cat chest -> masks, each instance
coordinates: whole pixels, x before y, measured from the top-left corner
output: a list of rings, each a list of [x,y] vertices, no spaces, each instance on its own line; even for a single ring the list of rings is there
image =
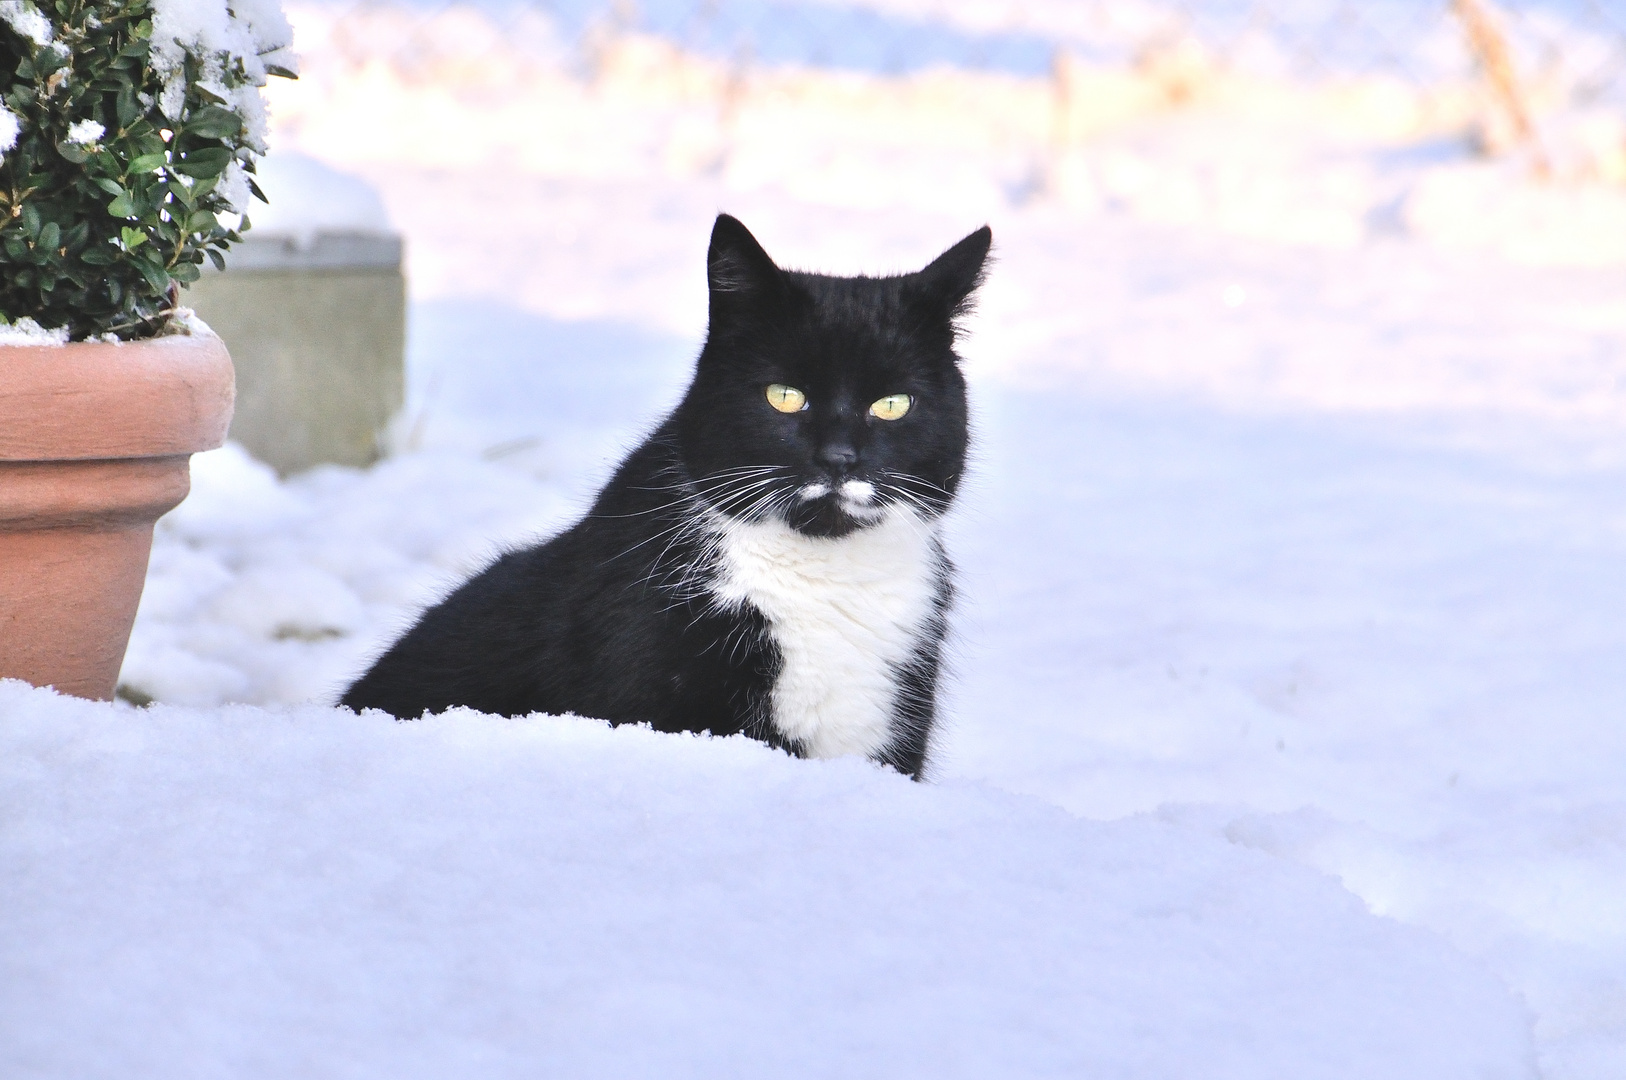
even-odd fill
[[[897,673],[916,651],[934,613],[940,570],[931,531],[902,513],[838,540],[807,537],[778,522],[728,523],[721,528],[717,574],[711,591],[728,608],[748,602],[762,614],[783,662],[770,694],[773,722],[783,736],[798,741],[810,756],[873,755],[889,742],[898,686]]]

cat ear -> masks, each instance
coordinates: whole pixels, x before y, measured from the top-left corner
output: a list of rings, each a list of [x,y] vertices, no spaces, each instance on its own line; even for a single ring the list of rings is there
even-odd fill
[[[751,299],[767,297],[778,293],[784,284],[781,272],[766,252],[741,222],[728,214],[719,214],[714,225],[707,257],[708,284],[714,303],[720,299]]]
[[[921,297],[943,313],[951,321],[969,310],[971,295],[983,282],[992,236],[990,227],[984,226],[964,238],[915,275],[913,284]]]

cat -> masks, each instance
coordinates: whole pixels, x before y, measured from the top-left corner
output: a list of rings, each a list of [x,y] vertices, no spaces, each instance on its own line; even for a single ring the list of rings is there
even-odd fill
[[[929,752],[953,574],[938,529],[960,483],[969,441],[966,388],[955,349],[958,326],[983,278],[992,237],[985,225],[918,272],[890,277],[835,277],[780,269],[741,222],[723,213],[715,221],[708,253],[709,327],[690,387],[672,413],[620,466],[583,519],[548,542],[504,555],[431,609],[342,696],[341,704],[411,718],[461,705],[496,714],[571,713],[662,730],[745,734],[802,757],[863,755],[920,780]]]

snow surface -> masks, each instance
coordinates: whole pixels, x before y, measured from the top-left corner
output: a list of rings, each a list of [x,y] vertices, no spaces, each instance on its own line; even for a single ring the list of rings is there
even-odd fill
[[[24,345],[28,346],[51,345],[62,345],[68,342],[69,330],[65,327],[48,329],[41,326],[33,318],[23,317],[11,323],[0,321],[0,345]]]
[[[1086,70],[1065,153],[1053,153],[1050,82],[986,73],[744,72],[635,34],[602,40],[588,79],[546,20],[505,26],[468,8],[412,17],[375,7],[356,14],[297,9],[305,77],[270,88],[279,146],[367,179],[406,234],[413,294],[408,401],[392,457],[369,471],[321,468],[283,482],[234,446],[195,458],[193,495],[162,522],[122,681],[146,712],[3,688],[0,1035],[36,1074],[72,1074],[123,1059],[152,1073],[341,1071],[348,1075],[596,1073],[705,1075],[1504,1076],[1610,1080],[1626,1075],[1626,667],[1626,226],[1613,158],[1581,146],[1550,182],[1532,182],[1527,161],[1475,157],[1476,106],[1375,81],[1297,88],[1204,75],[1186,107],[1159,97],[1170,73]],[[407,726],[321,707],[428,602],[499,550],[562,526],[682,389],[704,325],[704,239],[718,208],[740,215],[786,263],[841,272],[913,269],[987,219],[998,257],[966,346],[978,456],[948,538],[963,575],[949,702],[931,786],[911,786],[856,761],[797,762],[742,742],[607,731],[587,720],[448,718]],[[1574,131],[1584,116],[1546,112],[1546,131]],[[1034,26],[1065,20],[1068,6],[1035,5]],[[425,131],[458,132],[451,161]]]
[[[134,711],[80,702],[0,682],[0,927],[0,1069],[9,1077],[391,1076],[1041,1076],[1500,1080],[1534,1075],[1524,1009],[1494,977],[1432,935],[1372,916],[1331,877],[1148,817],[1105,823],[1080,821],[1045,803],[970,784],[923,787],[858,760],[799,762],[748,741],[666,736],[566,717],[505,721],[463,712],[412,724],[315,708]]]
[[[22,0],[0,0],[0,19],[6,22],[15,32],[41,46],[49,44],[54,37],[54,30],[49,18],[35,4]]]
[[[8,151],[15,146],[17,138],[20,133],[20,122],[16,115],[0,104],[0,159]]]
[[[70,126],[67,136],[67,142],[77,144],[95,144],[105,136],[105,127],[95,120],[85,119],[76,122]]]
[[[253,237],[290,237],[306,248],[321,232],[372,233],[386,234],[394,231],[379,193],[366,181],[303,154],[286,152],[269,154],[257,163],[255,179],[269,201],[265,204],[255,203],[250,209]]]
[[[464,5],[431,12],[404,6],[292,6],[307,70],[299,81],[266,88],[287,145],[371,175],[448,168],[440,132],[456,132],[456,168],[469,178],[489,178],[511,207],[528,178],[640,183],[655,175],[676,183],[717,180],[731,193],[775,191],[801,202],[863,209],[908,208],[965,216],[1036,202],[1076,217],[1119,217],[1293,243],[1343,248],[1400,235],[1541,265],[1626,265],[1626,111],[1576,103],[1589,82],[1612,69],[1616,41],[1575,31],[1557,35],[1545,49],[1519,51],[1537,138],[1514,154],[1486,160],[1475,147],[1504,142],[1507,119],[1473,71],[1459,27],[1442,16],[1398,43],[1441,61],[1423,66],[1436,77],[1415,83],[1388,72],[1298,82],[1271,64],[1227,65],[1189,36],[1167,36],[1181,9],[1140,3],[1121,10],[1094,5],[937,3],[930,5],[963,25],[1006,15],[1057,34],[1054,69],[1043,75],[930,67],[901,77],[806,66],[752,66],[740,56],[717,56],[650,33],[597,31],[570,48],[559,23],[534,10],[508,17]],[[1137,62],[1092,60],[1071,37],[1091,26]],[[781,36],[796,37],[806,6],[781,10]]]

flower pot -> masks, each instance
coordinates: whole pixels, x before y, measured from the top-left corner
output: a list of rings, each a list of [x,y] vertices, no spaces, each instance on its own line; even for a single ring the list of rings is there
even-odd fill
[[[234,382],[231,361],[219,337],[194,322],[195,330],[136,342],[0,346],[0,675],[88,698],[112,699],[145,578],[155,521],[188,493],[190,454],[222,445],[233,412]]]

